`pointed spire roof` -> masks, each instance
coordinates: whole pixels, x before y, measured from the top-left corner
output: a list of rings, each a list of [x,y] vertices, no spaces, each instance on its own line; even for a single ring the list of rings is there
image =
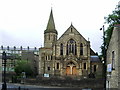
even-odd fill
[[[55,29],[54,18],[53,17],[52,8],[51,11],[49,19],[47,26],[47,29]]]
[[[53,16],[52,9],[51,10],[48,23],[47,26],[47,27],[44,33],[46,33],[53,32],[57,34],[57,32],[55,28],[55,25]]]

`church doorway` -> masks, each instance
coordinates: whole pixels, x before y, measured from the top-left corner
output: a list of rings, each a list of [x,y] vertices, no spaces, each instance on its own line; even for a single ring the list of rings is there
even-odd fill
[[[66,71],[66,75],[77,75],[77,71],[76,66],[73,62],[71,62],[67,64]]]

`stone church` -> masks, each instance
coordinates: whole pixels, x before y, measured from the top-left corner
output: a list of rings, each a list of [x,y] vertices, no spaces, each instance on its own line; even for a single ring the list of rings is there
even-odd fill
[[[57,37],[58,33],[55,27],[54,18],[53,19],[53,14],[52,9],[49,18],[49,19],[46,30],[44,32],[44,47],[42,47],[40,48],[39,57],[39,75],[44,76],[42,77],[60,76],[67,76],[84,77],[82,76],[87,77],[89,73],[90,74],[90,55],[91,50],[90,45],[90,41],[87,41],[76,29],[72,24],[70,26],[63,34],[58,40]]]

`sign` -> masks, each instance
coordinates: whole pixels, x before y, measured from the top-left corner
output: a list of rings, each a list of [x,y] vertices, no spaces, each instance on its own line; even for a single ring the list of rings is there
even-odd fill
[[[49,77],[49,74],[44,74],[44,77]]]
[[[112,72],[112,64],[108,64],[107,67],[107,72]]]
[[[22,72],[23,78],[26,78],[26,73],[24,72]]]

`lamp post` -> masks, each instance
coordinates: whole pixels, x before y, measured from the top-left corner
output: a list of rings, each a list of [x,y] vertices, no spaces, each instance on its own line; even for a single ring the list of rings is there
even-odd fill
[[[107,68],[106,61],[106,55],[105,42],[105,29],[103,24],[102,28],[99,29],[102,30],[103,30],[103,58],[104,64],[103,62],[104,67],[103,65],[104,75],[104,89],[106,90],[106,72]]]
[[[4,83],[2,85],[2,90],[7,90],[6,79],[6,63],[7,57],[5,51],[3,51],[2,56],[2,60],[4,60],[4,80],[3,78],[4,82],[3,80]]]

